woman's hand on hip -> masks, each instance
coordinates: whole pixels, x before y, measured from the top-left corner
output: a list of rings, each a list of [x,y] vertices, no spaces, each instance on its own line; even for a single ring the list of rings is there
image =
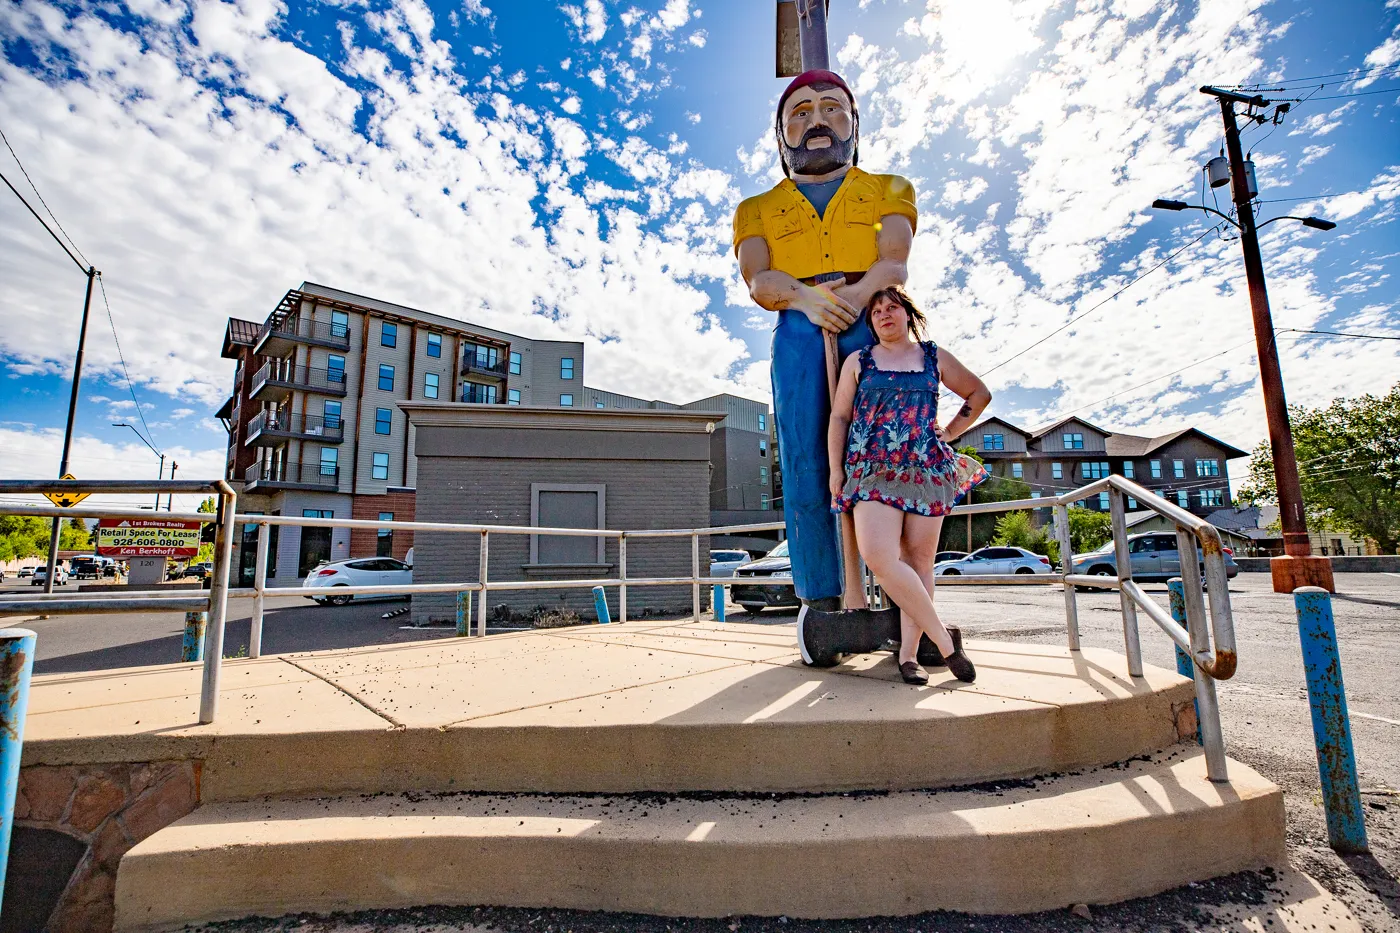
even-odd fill
[[[829,482],[829,491],[833,498],[838,497],[842,494],[845,479],[844,470],[830,471]]]

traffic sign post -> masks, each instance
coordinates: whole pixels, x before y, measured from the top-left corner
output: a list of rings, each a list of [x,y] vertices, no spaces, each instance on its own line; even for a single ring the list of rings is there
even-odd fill
[[[62,508],[71,508],[86,499],[89,495],[88,493],[72,492],[56,492],[50,491],[43,494],[56,506]],[[65,480],[76,480],[75,476],[70,473],[66,473],[60,479]]]

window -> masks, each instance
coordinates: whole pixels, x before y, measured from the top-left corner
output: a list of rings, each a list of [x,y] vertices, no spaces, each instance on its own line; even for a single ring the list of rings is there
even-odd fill
[[[1011,468],[1013,478],[1017,478],[1018,479],[1023,478],[1023,465],[1020,461],[1012,463]]]
[[[1127,496],[1126,501],[1128,510],[1136,510],[1138,506],[1137,501],[1133,496]]]
[[[1179,479],[1185,477],[1184,460],[1176,459],[1173,462],[1173,473],[1174,477]]]
[[[606,403],[602,400],[597,400],[595,403],[595,408],[600,409],[606,409]]]
[[[1084,448],[1083,433],[1064,433],[1062,437],[1064,450],[1078,450]]]
[[[517,389],[509,389],[507,392],[507,404],[516,405],[521,405],[521,391]]]
[[[487,385],[468,382],[464,384],[462,402],[495,404],[498,399],[498,387],[494,385]]]
[[[1062,464],[1058,462],[1052,462],[1051,467],[1052,479],[1063,479],[1063,471]]]
[[[345,357],[333,354],[328,356],[327,367],[327,373],[328,383],[343,385],[345,382]]]
[[[984,450],[1004,450],[1004,434],[984,434],[982,440],[982,445]]]
[[[470,368],[482,369],[499,372],[500,352],[496,347],[472,344],[465,344],[464,349],[464,362]]]
[[[394,387],[394,379],[395,375],[394,366],[389,364],[380,364],[379,368],[378,383],[378,389],[385,391],[393,391]]]
[[[1085,461],[1081,463],[1081,476],[1086,479],[1101,479],[1109,476],[1109,466],[1108,462],[1093,462]]]
[[[435,358],[440,358],[442,354],[442,339],[441,335],[434,333],[428,333],[426,340],[426,350],[427,356]]]
[[[1151,477],[1155,479],[1161,478],[1162,474],[1161,464],[1161,460],[1152,460],[1149,465]]]
[[[761,431],[767,431],[767,417],[765,413],[758,413],[758,429]]]
[[[1189,508],[1189,495],[1187,491],[1183,490],[1179,490],[1176,494],[1178,505],[1182,508]]]
[[[561,379],[570,380],[574,378],[574,358],[561,358]]]
[[[1123,476],[1126,478],[1134,478],[1134,465],[1132,460],[1126,460],[1123,464]]]
[[[397,325],[390,322],[382,322],[381,327],[381,345],[387,347],[396,347],[397,341]]]
[[[574,403],[574,398],[572,394],[566,394],[560,394],[560,405],[564,407],[572,407]]]
[[[1223,491],[1218,489],[1199,490],[1199,500],[1201,508],[1216,507],[1223,507]]]
[[[605,484],[531,484],[531,525],[539,527],[600,529],[605,527]],[[576,565],[605,564],[603,537],[532,535],[530,539],[530,564],[571,564]]]
[[[375,434],[386,435],[391,434],[392,426],[392,411],[387,408],[376,408],[375,427]]]
[[[393,529],[377,528],[376,555],[379,557],[392,557]],[[394,512],[380,512],[377,517],[381,521],[394,521]]]
[[[341,426],[341,411],[342,403],[338,401],[327,400],[323,402],[323,424],[326,429],[339,429]]]
[[[328,476],[333,477],[338,475],[338,449],[333,447],[324,447],[320,449],[320,466],[319,471],[321,476]]]
[[[1212,459],[1196,459],[1195,466],[1197,476],[1220,476],[1218,460]]]
[[[767,484],[768,480],[768,468],[765,466],[760,466],[759,471],[759,478],[760,484]]]
[[[372,454],[372,478],[379,480],[387,480],[389,469],[389,453],[376,452]]]
[[[438,399],[440,390],[440,378],[439,374],[433,373],[426,373],[424,376],[424,397],[428,399]]]
[[[767,439],[760,439],[759,444],[759,452],[761,456],[767,456],[768,450],[768,443]]]
[[[349,329],[348,313],[343,311],[333,310],[331,313],[331,334],[333,337],[340,338],[348,337]]]
[[[517,352],[511,352],[509,355],[509,373],[512,375],[521,375],[522,369],[522,361],[521,354]]]
[[[1098,506],[1101,511],[1108,511],[1110,508],[1110,498],[1109,493],[1105,492],[1098,493]]]
[[[769,507],[770,501],[768,493],[765,492],[760,494],[760,508],[766,511]]]

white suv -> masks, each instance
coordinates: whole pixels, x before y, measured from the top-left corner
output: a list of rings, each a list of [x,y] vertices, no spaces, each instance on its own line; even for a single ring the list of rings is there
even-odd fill
[[[47,580],[47,567],[41,565],[34,569],[31,585],[40,586],[44,585]],[[55,585],[66,585],[69,581],[69,574],[67,570],[60,565],[55,567]]]

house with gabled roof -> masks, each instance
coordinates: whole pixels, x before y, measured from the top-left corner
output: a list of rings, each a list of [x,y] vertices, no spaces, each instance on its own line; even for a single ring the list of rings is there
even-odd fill
[[[953,441],[954,447],[973,447],[995,476],[1025,482],[1035,498],[1059,495],[1114,473],[1126,477],[1202,517],[1233,504],[1227,469],[1228,461],[1248,456],[1247,452],[1192,427],[1153,437],[1110,431],[1076,416],[1067,416],[1036,429],[1026,429],[1000,417],[986,417]],[[1081,503],[1086,508],[1107,511],[1109,505],[1107,493],[1090,497]],[[1137,509],[1137,503],[1130,498],[1128,510]]]

